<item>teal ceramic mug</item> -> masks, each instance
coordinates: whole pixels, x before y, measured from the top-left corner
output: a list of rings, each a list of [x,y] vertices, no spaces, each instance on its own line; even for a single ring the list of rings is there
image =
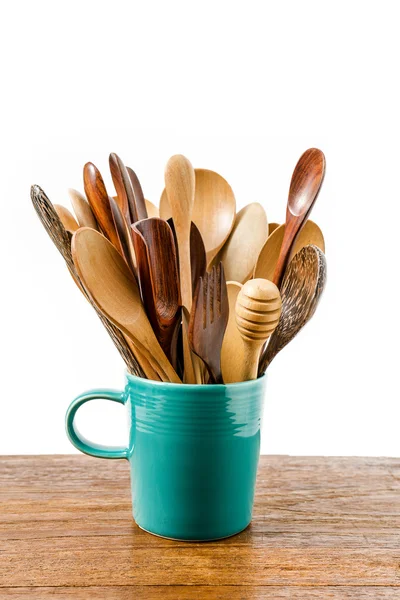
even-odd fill
[[[66,415],[66,427],[68,436],[73,445],[82,452],[100,458],[124,458],[130,462],[133,516],[138,526],[151,533],[172,539],[206,541],[232,536],[246,528],[251,520],[260,447],[260,427],[266,378],[228,385],[190,385],[156,382],[128,375],[125,391],[98,389],[80,395],[71,404]],[[107,399],[127,406],[130,432],[128,447],[108,447],[91,443],[80,434],[74,423],[76,412],[82,404],[95,399]]]

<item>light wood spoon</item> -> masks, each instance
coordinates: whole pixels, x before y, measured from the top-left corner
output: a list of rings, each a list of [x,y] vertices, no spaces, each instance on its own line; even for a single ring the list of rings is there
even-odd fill
[[[280,226],[279,225],[278,223],[269,223],[268,230],[269,235],[271,235],[275,229],[276,229]]]
[[[123,259],[113,245],[101,234],[89,228],[82,228],[74,234],[72,242],[72,253],[75,266],[86,289],[102,313],[130,338],[150,362],[153,367],[159,374],[162,380],[180,384],[180,380],[161,348],[155,336],[142,305],[136,280]]]
[[[228,239],[216,257],[215,261],[222,261],[228,281],[236,281],[243,284],[252,274],[258,256],[268,237],[268,226],[266,214],[262,206],[258,203],[253,203],[246,206],[237,214],[234,226]]]
[[[65,229],[70,232],[73,233],[79,229],[79,225],[74,217],[70,211],[65,207],[61,205],[55,204],[54,208]]]
[[[280,321],[260,359],[259,374],[264,373],[267,368],[277,354],[291,341],[314,314],[324,288],[326,280],[326,261],[325,256],[321,250],[315,246],[311,245],[303,248],[296,254],[287,267],[281,288],[282,306],[282,312]]]
[[[296,237],[307,220],[316,200],[324,178],[325,168],[325,158],[323,153],[319,149],[312,148],[303,153],[298,162],[294,170],[291,181],[287,206],[285,232],[279,256],[273,277],[273,281],[279,287],[289,258],[292,247]]]
[[[72,206],[77,219],[78,223],[80,227],[89,227],[93,229],[98,230],[98,225],[96,219],[90,206],[85,197],[77,190],[73,189],[69,189],[68,191]]]
[[[204,242],[207,256],[207,265],[211,265],[212,261],[228,237],[234,224],[236,209],[236,201],[232,189],[226,180],[216,172],[205,169],[195,169],[195,196],[192,215],[192,220],[199,230]],[[167,220],[172,215],[167,196],[164,189],[160,202],[160,216]]]
[[[159,217],[160,217],[159,208],[149,200],[145,199],[145,203],[147,212],[148,218]]]
[[[236,303],[236,323],[244,343],[243,363],[240,375],[240,381],[252,380],[257,378],[260,353],[263,346],[278,324],[281,312],[281,298],[277,286],[268,280],[262,279],[251,279],[244,284],[238,295]]]
[[[242,287],[240,283],[231,281],[227,283],[227,289],[229,308],[229,315],[228,322],[223,341],[221,352],[221,366],[223,379],[226,384],[239,381],[238,374],[240,373],[243,363],[243,341],[236,324],[236,316],[235,309],[237,297]]]
[[[101,230],[116,248],[120,248],[119,240],[115,228],[107,191],[105,187],[104,182],[99,171],[94,164],[89,162],[84,167],[84,186],[86,196]]]
[[[281,225],[276,229],[273,232],[268,238],[258,257],[254,270],[253,277],[258,278],[273,279],[284,237],[285,229],[285,225]],[[316,223],[309,220],[302,229],[296,239],[293,245],[290,253],[289,260],[302,248],[308,245],[313,244],[318,247],[324,252],[325,250],[325,244],[322,232]]]
[[[169,204],[171,208],[178,248],[181,296],[182,305],[190,315],[192,303],[191,266],[190,255],[190,236],[195,187],[195,177],[194,170],[189,160],[182,155],[175,155],[170,158],[167,164],[165,172],[165,186]],[[192,356],[187,338],[188,332],[188,324],[185,317],[185,311],[183,311],[183,327],[182,331],[184,358],[184,383],[195,383],[195,375]]]

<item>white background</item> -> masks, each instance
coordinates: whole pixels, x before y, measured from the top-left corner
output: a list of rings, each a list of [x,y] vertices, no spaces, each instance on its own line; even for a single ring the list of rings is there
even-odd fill
[[[327,154],[327,176],[312,217],[322,228],[327,241],[328,287],[313,321],[276,359],[270,368],[262,449],[263,453],[400,456],[399,423],[399,275],[400,151],[398,71],[399,41],[395,2],[188,2],[105,2],[95,1],[35,2],[2,3],[0,148],[1,216],[1,366],[0,453],[73,453],[64,431],[64,413],[72,398],[85,389],[99,386],[122,387],[124,366],[97,318],[75,287],[62,260],[40,224],[30,202],[29,189],[32,182],[41,185],[54,203],[67,203],[67,187],[82,189],[82,166],[90,159],[101,169],[109,186],[108,154],[115,151],[139,174],[147,199],[157,202],[163,187],[163,168],[170,155],[183,152],[195,166],[218,170],[233,186],[239,208],[254,200],[263,203],[270,221],[283,221],[291,173],[300,154],[309,147],[318,146]],[[97,405],[82,414],[81,425],[87,435],[99,441],[124,443],[125,423],[122,407]]]

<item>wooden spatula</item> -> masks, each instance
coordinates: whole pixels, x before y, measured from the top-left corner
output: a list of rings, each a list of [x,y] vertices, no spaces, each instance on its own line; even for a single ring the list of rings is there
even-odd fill
[[[291,249],[296,237],[307,220],[310,214],[319,192],[324,178],[325,170],[325,158],[323,153],[319,149],[311,148],[304,153],[300,158],[294,170],[291,181],[287,206],[285,232],[279,256],[273,278],[274,283],[279,287],[288,261]]]
[[[171,347],[173,336],[181,317],[180,310],[179,277],[175,244],[172,232],[167,222],[159,218],[150,218],[139,221],[132,226],[133,238],[137,260],[139,283],[144,306],[155,334],[161,346],[168,358],[172,361],[172,351]]]
[[[81,280],[101,312],[122,331],[131,338],[134,343],[147,358],[163,380],[180,383],[178,376],[159,345],[145,312],[141,301],[137,282],[123,259],[111,243],[99,233],[88,228],[82,228],[74,234],[72,242],[72,250],[73,260]]]
[[[226,284],[223,267],[221,263],[217,267],[213,267],[210,273],[206,273],[200,280],[196,293],[189,324],[189,342],[192,349],[205,363],[209,371],[212,383],[223,384],[221,368],[221,348],[229,314],[229,308]]]
[[[252,279],[244,284],[238,295],[236,305],[236,322],[244,343],[244,352],[243,363],[240,376],[241,381],[257,379],[260,352],[263,346],[278,324],[281,312],[281,298],[277,286],[270,281],[263,279]]]
[[[267,346],[261,357],[259,367],[259,374],[263,374],[274,358],[297,334],[312,317],[315,311],[325,286],[326,278],[326,261],[325,256],[321,250],[315,246],[311,245],[303,248],[296,254],[287,267],[281,288],[282,306],[282,314],[278,325],[271,337]]]

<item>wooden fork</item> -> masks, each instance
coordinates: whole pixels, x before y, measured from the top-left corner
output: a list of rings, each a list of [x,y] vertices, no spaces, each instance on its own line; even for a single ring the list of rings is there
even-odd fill
[[[221,348],[229,314],[229,307],[226,282],[222,262],[213,267],[212,271],[200,278],[197,288],[190,317],[189,328],[189,343],[193,352],[203,360],[207,367],[211,378],[211,383],[223,384],[221,369]]]

